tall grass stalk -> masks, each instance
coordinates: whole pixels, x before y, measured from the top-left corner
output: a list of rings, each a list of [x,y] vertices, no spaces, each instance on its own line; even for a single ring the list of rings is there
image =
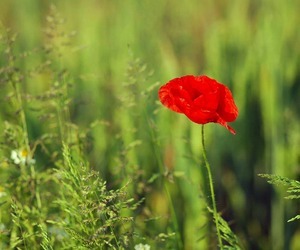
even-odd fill
[[[128,87],[122,88],[128,55],[127,45],[154,70],[151,79],[161,81],[185,74],[206,74],[228,84],[232,90],[241,114],[235,125],[239,135],[230,139],[222,134],[218,128],[205,129],[205,143],[212,174],[215,193],[220,194],[216,206],[226,221],[234,221],[233,228],[243,241],[244,249],[271,249],[275,243],[278,248],[300,249],[292,243],[299,242],[298,220],[288,224],[285,220],[299,214],[296,202],[284,202],[281,187],[271,187],[258,177],[257,173],[275,174],[298,180],[300,135],[299,96],[300,62],[299,1],[286,0],[204,1],[190,0],[182,9],[182,1],[122,1],[81,1],[53,0],[58,8],[51,8],[49,17],[49,7],[45,1],[35,0],[20,1],[0,0],[0,130],[3,131],[0,144],[0,249],[15,248],[27,248],[38,249],[44,238],[44,249],[52,245],[53,249],[71,248],[72,241],[62,228],[47,222],[68,218],[62,207],[52,206],[59,194],[65,195],[66,208],[77,208],[78,202],[68,195],[54,169],[63,170],[62,142],[92,165],[78,175],[87,176],[92,168],[107,182],[109,190],[121,188],[129,179],[134,181],[126,187],[129,197],[145,200],[137,210],[128,214],[134,218],[132,226],[135,235],[128,235],[130,250],[138,240],[151,245],[151,249],[173,249],[180,248],[193,249],[208,249],[209,240],[199,241],[199,227],[209,221],[203,208],[206,204],[199,197],[199,190],[190,183],[204,185],[209,195],[209,185],[202,155],[202,175],[198,170],[199,163],[193,162],[198,168],[190,168],[190,162],[181,153],[187,151],[186,145],[177,139],[185,136],[194,152],[202,153],[198,127],[191,134],[186,121],[161,115],[151,116],[155,108],[156,88],[151,93],[151,100],[139,95],[131,109],[115,100],[127,93]],[[11,157],[11,152],[21,148],[34,153],[35,165],[25,166],[15,164]],[[175,231],[168,241],[172,247],[166,247],[166,241],[157,243],[156,235]],[[148,88],[149,81],[142,82],[138,79],[132,87],[138,94]],[[205,238],[212,229],[205,226],[200,230]],[[167,132],[172,135],[171,141],[162,142]],[[149,117],[149,127],[154,134],[150,137],[145,116]],[[209,144],[211,130],[217,143]],[[220,225],[223,247],[228,247]],[[72,88],[67,91],[68,75],[72,81]],[[101,125],[89,126],[94,120],[101,121]],[[119,172],[119,163],[123,163],[124,175]],[[145,103],[147,107],[143,116],[139,114]],[[141,141],[140,146],[129,146],[137,140]],[[175,175],[179,169],[185,174],[180,177]],[[174,177],[175,185],[169,183],[169,176]],[[125,230],[115,232],[116,237],[124,234]],[[91,178],[83,184],[91,187]],[[60,73],[68,71],[67,80]],[[213,205],[208,203],[212,210],[209,215],[213,218]],[[150,183],[151,175],[159,177]],[[220,170],[215,175],[214,166]],[[70,222],[69,227],[77,227]],[[94,195],[91,200],[98,201]]]
[[[174,206],[174,203],[167,184],[165,180],[164,179],[164,184],[163,182],[165,192],[167,196],[171,211],[172,222],[175,230],[176,232],[176,237],[177,241],[176,242],[179,250],[183,248],[183,243],[181,235],[179,228],[179,225],[176,213]],[[153,143],[156,144],[156,146],[154,146],[154,150],[158,163],[161,173],[165,172],[161,156],[158,150],[160,148],[158,144],[157,146],[157,141],[156,135],[152,126],[151,127],[151,123],[148,118],[147,120],[147,124],[148,122],[149,129]]]

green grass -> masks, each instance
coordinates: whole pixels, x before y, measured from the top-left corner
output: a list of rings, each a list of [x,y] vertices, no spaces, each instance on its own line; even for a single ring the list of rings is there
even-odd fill
[[[273,174],[295,180],[299,179],[299,156],[300,132],[299,94],[300,64],[299,1],[207,1],[153,1],[121,0],[53,1],[55,7],[46,1],[28,0],[21,1],[1,0],[0,5],[1,40],[0,49],[0,128],[2,132],[0,156],[0,249],[72,249],[76,244],[83,249],[133,249],[137,243],[149,244],[152,249],[214,249],[217,243],[212,218],[206,208],[206,180],[201,148],[201,126],[189,122],[185,117],[168,111],[158,103],[157,89],[171,78],[187,74],[206,74],[227,85],[232,91],[240,112],[238,119],[232,125],[238,133],[234,136],[217,124],[206,125],[206,146],[214,180],[218,210],[230,225],[233,242],[237,235],[244,249],[297,249],[299,245],[299,224],[297,220],[286,222],[299,214],[296,201],[284,199],[285,194],[281,187],[271,186],[256,174],[262,173]],[[32,153],[35,164],[15,164],[10,157],[12,150],[19,149]],[[227,223],[222,225],[228,234]]]

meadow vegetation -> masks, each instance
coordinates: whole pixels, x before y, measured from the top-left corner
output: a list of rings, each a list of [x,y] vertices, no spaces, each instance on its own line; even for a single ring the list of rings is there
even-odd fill
[[[180,1],[97,0],[51,1],[25,0],[1,0],[0,8],[0,249],[132,249],[140,243],[147,244],[153,249],[216,249],[217,241],[213,219],[207,200],[209,193],[201,146],[201,126],[190,122],[186,117],[168,111],[159,103],[157,93],[159,87],[172,78],[189,74],[210,76],[231,88],[239,111],[239,117],[231,126],[238,132],[234,137],[224,128],[215,124],[205,125],[207,157],[212,169],[219,219],[225,249],[300,249],[299,209],[300,123],[300,63],[299,0],[228,1],[192,0],[187,3]]]

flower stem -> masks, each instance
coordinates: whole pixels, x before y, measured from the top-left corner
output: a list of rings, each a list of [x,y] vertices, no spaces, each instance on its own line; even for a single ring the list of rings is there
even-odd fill
[[[204,125],[202,125],[202,138],[203,156],[204,160],[206,169],[207,169],[207,173],[209,181],[209,185],[211,200],[212,207],[213,209],[213,215],[216,228],[219,245],[220,249],[223,249],[223,247],[220,230],[218,221],[218,215],[215,197],[215,195],[213,183],[211,170],[210,165],[207,159],[206,149],[205,146],[204,129]]]

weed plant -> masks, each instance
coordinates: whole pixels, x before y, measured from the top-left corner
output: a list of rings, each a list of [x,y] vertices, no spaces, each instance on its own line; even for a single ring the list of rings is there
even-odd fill
[[[142,151],[138,149],[143,140],[151,140],[155,144],[155,136],[152,132],[151,118],[146,116],[147,111],[154,113],[140,99],[148,100],[152,98],[157,83],[146,89],[136,89],[137,82],[141,83],[147,79],[142,76],[147,68],[137,59],[133,59],[128,68],[127,81],[124,85],[124,91],[119,99],[115,98],[116,105],[122,106],[119,119],[124,122],[116,125],[110,120],[95,120],[82,129],[72,122],[70,108],[73,102],[71,98],[72,78],[67,69],[59,67],[63,50],[68,48],[70,35],[60,30],[62,21],[53,7],[47,19],[48,24],[45,30],[45,44],[29,52],[17,53],[14,49],[16,36],[7,30],[2,30],[1,43],[3,62],[7,62],[1,68],[1,88],[4,125],[1,147],[1,248],[10,249],[122,249],[133,248],[134,244],[146,239],[154,247],[157,243],[161,247],[180,244],[167,239],[174,238],[175,233],[169,230],[159,232],[151,230],[147,231],[146,223],[153,223],[160,218],[154,218],[152,214],[144,212],[146,191],[150,185],[159,175],[147,173],[150,182],[145,181],[146,170],[141,168],[145,161]],[[94,170],[89,164],[85,155],[92,142],[91,133],[97,126],[107,131],[113,141],[110,148],[115,154],[111,160],[113,168]],[[38,93],[32,93],[26,88],[28,81],[46,80],[49,88]],[[26,69],[26,61],[42,57],[43,61],[30,69]],[[144,138],[135,128],[147,124],[148,138]],[[132,108],[134,112],[128,117],[121,115]],[[110,179],[108,184],[103,178]],[[137,109],[137,102],[142,105]]]
[[[299,249],[299,221],[298,196],[300,126],[299,119],[299,60],[298,1],[201,1],[191,0],[182,9],[182,1],[146,1],[74,1],[71,6],[65,1],[56,1],[58,8],[46,6],[39,1],[15,1],[3,0],[0,4],[1,21],[0,48],[0,128],[1,132],[0,157],[0,249],[133,249],[140,244],[147,244],[153,249],[216,249],[218,245],[214,223],[218,223],[225,249]],[[232,90],[240,111],[240,116],[235,126],[237,134],[234,138],[224,135],[224,131],[213,125],[206,126],[207,159],[211,164],[218,216],[214,220],[211,212],[204,161],[201,155],[201,135],[199,127],[162,110],[157,100],[157,88],[165,81],[181,74],[208,74],[228,85]],[[291,201],[285,201],[282,185],[287,186]],[[269,173],[263,176],[275,186],[269,186],[257,173]]]

